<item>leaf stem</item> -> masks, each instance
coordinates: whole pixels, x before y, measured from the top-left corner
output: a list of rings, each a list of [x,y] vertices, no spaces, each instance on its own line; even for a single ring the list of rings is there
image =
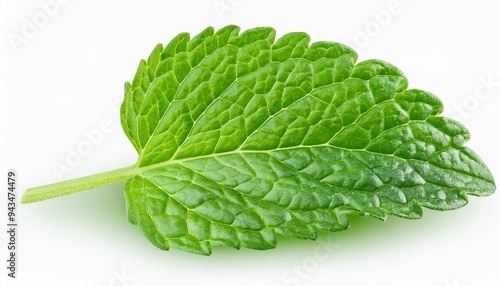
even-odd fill
[[[137,170],[135,166],[128,167],[106,172],[56,183],[27,189],[24,194],[21,201],[23,204],[35,202],[66,195],[81,191],[92,189],[101,186],[124,181],[136,174],[137,174]]]

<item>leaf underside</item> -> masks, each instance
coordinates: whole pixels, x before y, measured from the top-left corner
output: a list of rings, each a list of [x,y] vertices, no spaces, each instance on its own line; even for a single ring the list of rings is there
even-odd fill
[[[122,127],[140,156],[136,165],[139,174],[127,181],[125,189],[128,217],[154,245],[162,249],[174,248],[209,256],[212,246],[220,245],[236,248],[266,249],[275,247],[278,234],[303,239],[316,239],[319,231],[338,231],[348,228],[348,215],[355,214],[383,219],[389,214],[410,219],[421,218],[423,207],[440,210],[456,209],[467,204],[467,195],[484,196],[491,194],[495,188],[493,177],[479,157],[463,145],[470,137],[468,131],[458,122],[439,116],[443,109],[441,101],[429,92],[407,88],[408,81],[398,68],[379,60],[369,60],[355,64],[358,55],[348,46],[332,42],[311,42],[306,33],[290,33],[276,40],[273,28],[256,28],[240,33],[238,26],[227,26],[215,32],[211,27],[192,38],[186,33],[178,35],[167,46],[157,45],[147,61],[141,61],[134,81],[125,84],[125,96],[121,111]]]

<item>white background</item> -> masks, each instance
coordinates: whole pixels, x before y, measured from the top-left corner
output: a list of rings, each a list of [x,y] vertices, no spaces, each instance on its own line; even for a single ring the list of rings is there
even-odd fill
[[[325,40],[342,42],[356,48],[360,60],[376,58],[388,61],[399,67],[409,78],[411,88],[420,88],[437,94],[445,104],[445,113],[469,127],[472,138],[467,144],[483,158],[496,178],[500,179],[499,147],[500,131],[500,3],[493,1],[347,1],[273,1],[228,0],[186,1],[101,1],[61,0],[22,1],[2,0],[0,4],[0,26],[1,172],[14,168],[18,173],[18,198],[26,188],[132,165],[137,155],[121,130],[117,108],[122,98],[124,82],[132,80],[140,59],[147,57],[157,42],[166,43],[180,32],[198,33],[208,26],[220,28],[227,24],[238,24],[243,30],[257,26],[273,26],[279,36],[292,31],[309,32],[313,41]],[[266,251],[238,250],[215,248],[212,256],[207,257],[176,251],[162,251],[152,246],[126,218],[122,183],[43,202],[18,206],[18,279],[7,278],[4,265],[7,258],[5,230],[0,231],[0,285],[111,285],[120,286],[153,285],[434,285],[446,286],[500,285],[500,200],[498,193],[486,198],[470,198],[469,205],[457,211],[440,212],[425,209],[422,220],[411,221],[390,217],[387,222],[353,217],[351,230],[332,234],[322,233],[317,241],[302,241],[281,237],[276,249]],[[80,160],[69,166],[66,158],[71,151],[88,143],[84,132],[96,131],[103,120],[111,125]],[[0,195],[0,221],[6,221],[6,185]],[[57,175],[53,165],[67,165],[72,171]]]

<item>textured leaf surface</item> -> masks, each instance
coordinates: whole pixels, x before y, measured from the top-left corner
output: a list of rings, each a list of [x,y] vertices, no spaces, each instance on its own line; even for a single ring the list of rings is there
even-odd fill
[[[127,181],[125,190],[129,220],[138,226],[152,243],[162,249],[175,248],[202,254],[210,254],[212,246],[220,245],[238,248],[268,249],[276,246],[278,234],[304,239],[315,239],[320,231],[336,231],[348,228],[348,214],[367,215],[383,219],[389,214],[411,219],[421,218],[423,207],[441,210],[457,209],[467,203],[467,195],[483,196],[491,194],[495,189],[493,177],[479,157],[463,145],[469,138],[469,132],[458,122],[439,116],[443,109],[440,100],[429,92],[407,88],[408,81],[399,69],[383,61],[373,60],[356,63],[357,55],[352,49],[339,43],[327,42],[311,43],[306,33],[290,33],[276,40],[273,28],[258,28],[241,32],[237,26],[227,26],[215,32],[209,28],[192,38],[186,33],[180,34],[166,46],[158,45],[146,62],[142,60],[132,84],[127,83],[121,114],[123,129],[139,154],[136,175]]]

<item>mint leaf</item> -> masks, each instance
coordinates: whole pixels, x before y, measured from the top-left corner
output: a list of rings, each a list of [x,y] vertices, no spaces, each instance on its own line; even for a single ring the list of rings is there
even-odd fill
[[[273,28],[256,28],[239,33],[238,26],[227,26],[215,32],[211,27],[192,38],[186,33],[178,35],[166,46],[158,45],[147,60],[141,61],[134,80],[125,84],[125,96],[121,111],[121,120],[124,131],[139,154],[137,164],[131,167],[47,186],[27,190],[22,202],[37,201],[127,179],[125,190],[128,220],[137,225],[152,243],[162,249],[173,248],[208,255],[216,245],[238,248],[266,249],[275,247],[278,234],[303,239],[315,239],[320,231],[338,231],[348,228],[348,215],[355,214],[383,219],[389,214],[411,219],[421,218],[423,207],[440,210],[456,209],[467,204],[467,195],[488,196],[495,190],[494,179],[482,160],[463,144],[470,138],[468,131],[456,121],[439,116],[443,109],[441,101],[429,92],[407,88],[408,81],[399,69],[383,61],[373,59],[355,64],[357,56],[352,49],[339,43],[327,42],[311,43],[306,33],[290,33],[276,40]]]

